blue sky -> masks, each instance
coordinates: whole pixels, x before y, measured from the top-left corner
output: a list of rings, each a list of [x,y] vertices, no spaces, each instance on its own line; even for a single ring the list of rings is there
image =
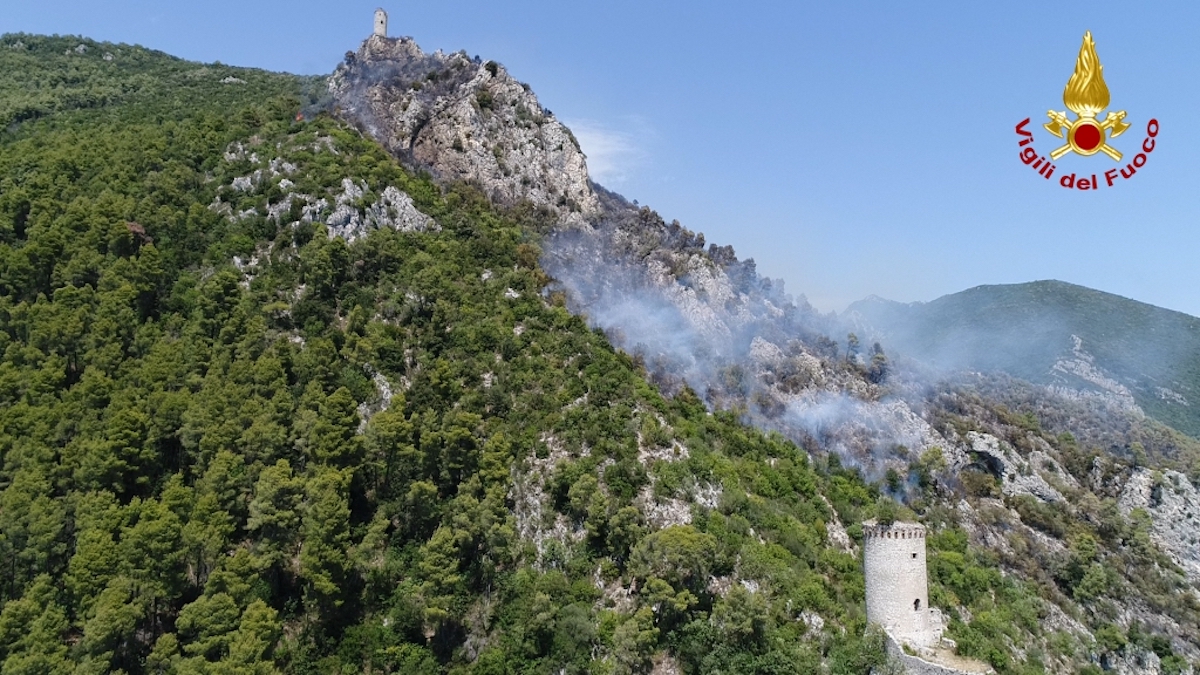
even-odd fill
[[[393,34],[411,35],[427,50],[463,51],[502,62],[578,133],[596,180],[757,261],[760,270],[827,312],[873,293],[900,301],[927,300],[976,285],[1056,278],[1200,316],[1200,126],[1195,121],[1200,111],[1200,3],[925,3],[657,2],[383,2]],[[327,73],[368,34],[379,2],[96,2],[8,0],[0,16],[0,32],[58,33],[140,44],[192,59],[305,73]],[[1063,110],[1062,95],[1085,30],[1092,30],[1111,94],[1111,110],[1126,109],[1132,128],[1111,143],[1131,160],[1152,116],[1162,124],[1155,150],[1135,177],[1092,193],[1062,189],[1056,179],[1064,173],[1099,174],[1116,165],[1103,156],[1062,158],[1050,182],[1020,162],[1014,125],[1029,116],[1042,155],[1057,146],[1040,125],[1048,108]]]

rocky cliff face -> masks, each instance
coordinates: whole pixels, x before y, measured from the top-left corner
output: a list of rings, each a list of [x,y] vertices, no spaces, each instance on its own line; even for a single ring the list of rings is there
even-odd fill
[[[501,65],[469,58],[464,52],[425,54],[411,38],[390,38],[373,35],[354,53],[349,53],[328,82],[338,113],[374,137],[396,155],[444,180],[458,180],[475,183],[496,203],[511,205],[524,201],[549,210],[570,223],[598,213],[599,201],[589,182],[585,157],[572,133],[541,105],[529,87],[513,79]]]
[[[1194,584],[1200,585],[1200,491],[1181,473],[1171,470],[1158,472],[1140,468],[1132,472],[1123,487],[1119,500],[1122,513],[1129,517],[1137,509],[1143,509],[1150,515],[1153,526],[1151,537],[1187,575]]]

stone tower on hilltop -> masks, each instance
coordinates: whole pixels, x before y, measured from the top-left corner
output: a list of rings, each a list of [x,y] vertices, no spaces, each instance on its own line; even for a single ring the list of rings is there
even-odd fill
[[[930,619],[926,562],[926,529],[919,523],[896,522],[889,525],[881,525],[872,520],[863,523],[864,572],[868,622],[880,625],[891,637],[899,642],[921,647],[934,645],[940,637]]]
[[[387,25],[388,17],[386,11],[381,8],[377,8],[374,13],[374,35],[385,37],[387,36]]]

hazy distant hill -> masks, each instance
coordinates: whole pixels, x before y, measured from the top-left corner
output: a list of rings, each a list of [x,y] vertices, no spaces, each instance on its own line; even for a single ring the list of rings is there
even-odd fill
[[[847,313],[868,335],[878,338],[889,349],[941,367],[1003,372],[1038,383],[1053,384],[1137,405],[1147,414],[1193,436],[1200,436],[1200,318],[1061,281],[1039,281],[1024,284],[980,286],[926,303],[905,304],[874,297],[852,304]]]

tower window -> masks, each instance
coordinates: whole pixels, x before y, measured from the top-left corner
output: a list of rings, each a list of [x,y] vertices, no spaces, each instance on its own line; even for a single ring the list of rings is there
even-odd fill
[[[920,605],[921,601],[919,598],[914,600],[913,607],[914,605],[914,611],[919,611],[920,609]]]
[[[917,557],[917,552],[916,554],[915,552],[911,554],[912,559],[916,559]]]

